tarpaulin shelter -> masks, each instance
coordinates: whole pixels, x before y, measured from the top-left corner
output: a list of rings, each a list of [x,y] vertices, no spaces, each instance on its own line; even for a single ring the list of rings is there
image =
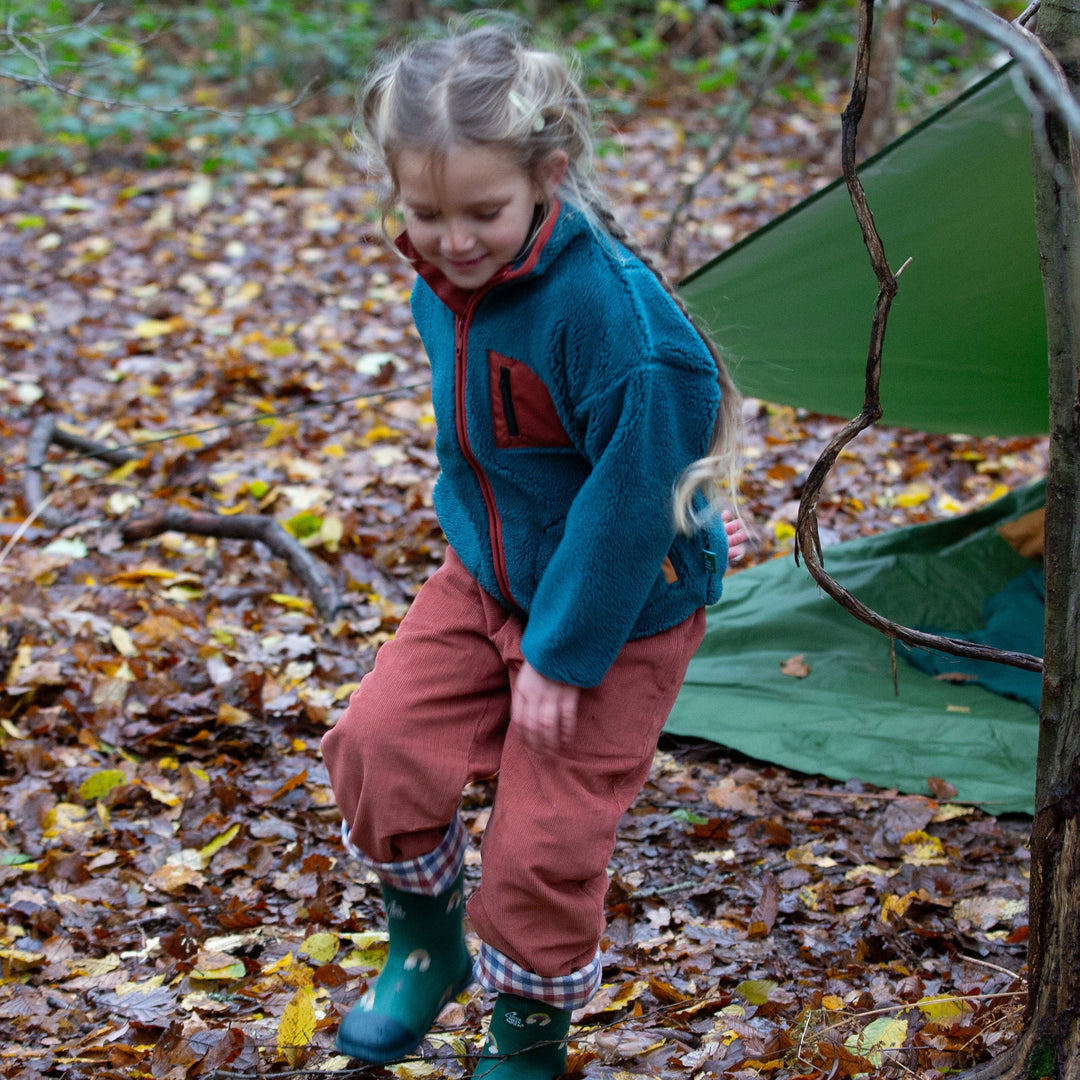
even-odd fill
[[[1031,119],[1006,65],[861,165],[860,176],[892,267],[910,258],[888,321],[881,382],[883,423],[935,432],[998,435],[1043,434],[1047,427],[1047,350],[1044,308],[1032,208]],[[784,558],[730,576],[668,724],[669,733],[699,736],[802,772],[925,792],[928,777],[940,777],[992,812],[1032,810],[1038,718],[1033,707],[973,685],[944,681],[900,663],[895,695],[889,641],[821,594],[805,569]],[[831,415],[853,417],[861,410],[871,317],[878,288],[844,184],[838,180],[728,250],[683,281],[681,293],[724,352],[743,394]],[[1031,566],[997,535],[997,524],[1039,506],[1043,495],[1038,487],[1012,495],[974,514],[826,548],[825,568],[864,602],[900,624],[942,627],[961,634],[982,628],[986,600]],[[782,675],[780,662],[801,653],[811,673],[803,679]]]

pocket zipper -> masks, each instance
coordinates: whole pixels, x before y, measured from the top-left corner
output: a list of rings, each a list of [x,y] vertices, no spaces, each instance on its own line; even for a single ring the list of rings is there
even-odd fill
[[[511,387],[511,373],[509,368],[505,366],[500,366],[499,373],[499,388],[508,432],[511,437],[519,437],[519,431]]]

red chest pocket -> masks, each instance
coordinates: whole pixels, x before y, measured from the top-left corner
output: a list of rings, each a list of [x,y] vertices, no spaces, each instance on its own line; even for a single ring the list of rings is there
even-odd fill
[[[549,391],[540,378],[525,364],[491,350],[489,356],[490,393],[495,441],[497,448],[564,448],[572,445],[561,423]]]

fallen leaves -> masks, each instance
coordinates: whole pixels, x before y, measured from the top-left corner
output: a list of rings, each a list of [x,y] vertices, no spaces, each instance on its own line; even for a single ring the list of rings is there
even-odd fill
[[[11,359],[0,376],[0,539],[0,758],[0,1043],[3,1080],[169,1078],[345,1068],[332,1049],[333,1029],[386,959],[377,890],[344,855],[318,741],[444,551],[431,501],[436,471],[426,365],[408,313],[409,276],[376,236],[370,187],[329,156],[214,181],[189,170],[0,179],[1,341]],[[602,989],[575,1017],[570,1056],[585,1075],[814,1078],[893,1068],[939,1072],[986,1060],[1007,1039],[1026,933],[1023,827],[935,801],[953,796],[946,777],[928,781],[933,798],[911,799],[851,786],[822,789],[769,766],[731,760],[717,747],[681,747],[658,756],[649,785],[625,819],[612,869]],[[1034,439],[999,442],[874,429],[846,453],[820,515],[826,542],[970,509],[1040,471],[1043,449]],[[820,176],[787,168],[792,152],[816,152],[816,126],[793,139],[778,119],[735,157],[731,178],[711,178],[668,268],[675,277],[818,184]],[[741,495],[759,536],[745,564],[789,553],[801,478],[841,421],[748,401],[749,461]],[[124,538],[124,518],[167,510],[277,522],[339,582],[351,609],[326,623],[265,543],[175,531]],[[643,115],[628,123],[623,154],[600,163],[608,183],[632,185],[645,246],[665,222],[655,201],[687,144],[674,118]],[[58,534],[26,503],[21,454],[36,419],[63,412],[84,438],[132,448],[122,461],[86,457],[71,433],[49,452],[49,502],[69,522]],[[476,991],[446,1009],[443,1029],[397,1076],[463,1077],[489,1002]],[[471,885],[494,784],[465,792]],[[793,679],[812,675],[800,655],[781,668]]]

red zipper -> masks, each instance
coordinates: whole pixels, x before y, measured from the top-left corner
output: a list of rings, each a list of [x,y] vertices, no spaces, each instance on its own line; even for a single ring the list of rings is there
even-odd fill
[[[472,450],[468,436],[466,402],[467,341],[469,329],[477,306],[487,292],[496,285],[526,275],[534,269],[559,217],[559,201],[554,199],[550,212],[524,261],[513,269],[505,267],[477,291],[471,294],[460,315],[455,315],[455,418],[459,444],[466,460],[475,474],[484,500],[488,518],[493,565],[497,584],[508,604],[522,611],[511,591],[503,541],[502,525],[490,481]]]
[[[459,444],[466,460],[472,469],[478,481],[487,511],[493,566],[497,582],[505,600],[514,607],[518,607],[510,587],[503,540],[501,518],[497,510],[493,491],[490,481],[472,450],[468,435],[466,402],[467,340],[473,314],[486,289],[471,296],[464,312],[455,319],[455,417]]]

